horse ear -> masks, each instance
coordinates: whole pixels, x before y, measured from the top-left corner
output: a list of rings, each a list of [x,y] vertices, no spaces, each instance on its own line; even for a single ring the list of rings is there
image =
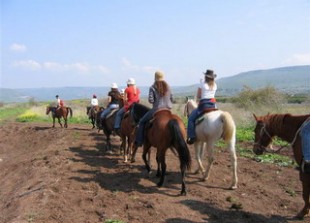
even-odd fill
[[[253,113],[253,115],[256,121],[258,120],[256,115]]]

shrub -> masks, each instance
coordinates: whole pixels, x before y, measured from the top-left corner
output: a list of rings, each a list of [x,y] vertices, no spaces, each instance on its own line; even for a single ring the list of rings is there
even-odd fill
[[[254,90],[247,86],[244,86],[244,88],[234,100],[234,101],[237,105],[239,107],[243,108],[247,110],[254,111],[264,107],[266,107],[270,110],[281,111],[282,107],[285,102],[285,95],[275,89],[275,88],[270,86],[256,90]]]

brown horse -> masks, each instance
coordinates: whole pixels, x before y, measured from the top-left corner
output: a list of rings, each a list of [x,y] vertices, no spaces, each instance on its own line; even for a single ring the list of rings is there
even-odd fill
[[[151,169],[149,164],[146,158],[146,156],[152,146],[157,148],[156,159],[158,167],[157,172],[157,176],[160,176],[160,180],[157,184],[158,188],[163,185],[166,173],[166,152],[170,147],[173,152],[178,154],[179,159],[182,178],[182,184],[181,195],[186,195],[185,174],[185,170],[190,169],[191,163],[191,158],[189,150],[185,140],[186,133],[184,124],[181,118],[176,115],[172,114],[169,110],[159,110],[154,114],[154,118],[151,123],[149,127],[146,127],[146,135],[145,140],[143,146],[143,153],[142,157],[144,161],[148,173],[150,173]],[[134,145],[134,155],[137,148]]]
[[[301,167],[303,158],[301,146],[301,139],[299,135],[299,132],[303,123],[309,120],[310,114],[306,115],[294,116],[290,114],[269,114],[265,116],[258,117],[254,115],[256,121],[255,134],[255,141],[253,151],[255,154],[260,155],[264,152],[272,141],[273,137],[276,136],[290,143],[293,149],[294,157],[299,167]],[[309,213],[310,203],[309,205],[310,185],[310,174],[306,174],[301,171],[299,173],[302,184],[303,191],[302,195],[304,202],[304,206],[302,210],[298,213],[296,217],[302,218]]]
[[[93,130],[96,126],[97,113],[105,108],[97,106],[87,106],[86,109],[86,113],[91,121],[92,127]]]
[[[73,113],[71,108],[69,107],[61,107],[57,108],[52,106],[47,106],[46,109],[46,115],[48,115],[50,111],[51,113],[52,111],[53,125],[52,127],[55,127],[55,118],[57,118],[59,123],[61,127],[63,127],[61,122],[61,118],[65,119],[64,120],[64,127],[66,128],[68,127],[67,122],[67,118],[70,113],[70,116],[71,118]]]
[[[123,153],[124,157],[124,162],[128,162],[129,155],[130,157],[132,153],[132,148],[136,133],[136,128],[137,124],[133,122],[133,120],[129,112],[127,112],[124,116],[121,123],[120,136],[122,140],[121,149]]]
[[[106,150],[108,153],[112,153],[112,151],[110,139],[111,135],[114,130],[114,125],[116,114],[118,110],[119,109],[113,109],[111,113],[107,115],[105,119],[103,120],[100,119],[100,116],[103,110],[98,112],[97,115],[97,120],[99,128],[98,127],[98,132],[102,129],[106,137]]]

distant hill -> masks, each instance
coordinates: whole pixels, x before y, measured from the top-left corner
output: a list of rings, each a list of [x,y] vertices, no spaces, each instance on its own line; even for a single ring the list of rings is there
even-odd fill
[[[259,70],[244,72],[233,76],[217,79],[218,91],[217,95],[226,96],[232,96],[240,92],[246,86],[256,89],[268,86],[272,86],[281,91],[286,93],[293,94],[301,93],[310,95],[310,65],[303,66],[284,67],[265,70]],[[59,88],[47,88],[15,89],[0,88],[0,102],[10,103],[13,102],[26,102],[32,98],[36,101],[53,101],[57,93],[62,98],[66,100],[81,99],[88,99],[95,93],[100,98],[105,97],[110,89],[109,87],[61,87]],[[173,94],[177,96],[184,96],[195,95],[198,84],[187,86],[172,86]],[[140,88],[142,97],[147,97],[149,86],[139,86]]]
[[[292,94],[301,93],[310,94],[310,65],[306,65],[304,66],[297,66],[277,68],[265,70],[258,70],[241,73],[230,77],[219,79],[217,82],[220,93],[224,95],[234,94],[240,92],[244,86],[252,87],[250,88],[255,89],[262,88],[268,86],[272,86],[279,90],[283,92]]]

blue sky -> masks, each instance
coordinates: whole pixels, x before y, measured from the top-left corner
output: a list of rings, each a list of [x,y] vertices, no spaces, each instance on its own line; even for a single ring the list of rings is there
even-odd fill
[[[296,65],[310,65],[310,0],[239,0],[233,1],[213,0],[113,0],[1,0],[1,31],[0,35],[1,87],[8,88],[27,88],[77,86],[109,86],[113,81],[124,86],[128,78],[132,77],[136,79],[137,85],[148,86],[152,84],[154,71],[162,70],[168,83],[173,86],[189,85],[198,83],[205,69],[213,69],[219,78],[233,75],[246,71]]]

